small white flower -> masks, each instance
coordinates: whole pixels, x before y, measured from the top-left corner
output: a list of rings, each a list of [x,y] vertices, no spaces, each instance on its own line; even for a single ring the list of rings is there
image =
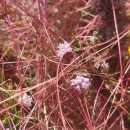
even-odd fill
[[[90,85],[90,82],[88,78],[85,78],[81,76],[76,76],[76,78],[71,80],[71,85],[73,85],[74,86],[76,90],[81,91],[82,87],[84,89],[88,89]]]
[[[31,101],[32,103],[32,97],[28,95],[26,94],[28,93],[24,93],[23,95],[19,97],[18,102],[20,103],[24,103],[22,104],[28,107],[31,107],[32,106]]]
[[[98,64],[97,62],[94,66],[98,69],[100,66],[99,62]]]
[[[106,61],[102,61],[104,62],[100,65],[107,70],[109,70],[109,65],[110,64],[106,63]]]
[[[7,130],[11,130],[8,128],[4,129]]]
[[[89,38],[90,44],[95,44],[96,41],[95,36],[90,36]]]
[[[69,43],[65,41],[63,43],[59,44],[57,48],[58,48],[57,53],[57,55],[60,57],[64,57],[62,56],[68,52],[72,52],[72,48],[71,48]]]
[[[100,67],[104,68],[105,70],[109,70],[109,62],[108,64],[105,60],[101,63],[96,63],[94,66],[98,69]]]

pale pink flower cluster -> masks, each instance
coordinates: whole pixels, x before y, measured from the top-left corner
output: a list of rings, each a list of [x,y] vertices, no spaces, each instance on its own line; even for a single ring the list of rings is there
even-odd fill
[[[90,44],[95,44],[96,40],[97,39],[93,36],[90,36],[89,38]]]
[[[8,128],[4,129],[7,130],[11,130]]]
[[[71,80],[71,85],[73,85],[76,90],[81,91],[83,89],[88,89],[91,84],[90,85],[90,80],[87,78],[82,77],[84,76],[76,76],[76,78]]]
[[[103,63],[96,63],[95,66],[97,69],[100,67],[104,68],[105,70],[109,70],[109,63],[108,63],[105,61],[101,62]]]
[[[31,107],[32,106],[31,101],[32,103],[32,97],[28,95],[26,94],[28,93],[24,93],[23,95],[19,97],[18,101],[21,105],[23,102],[23,105],[27,107]]]
[[[63,55],[67,53],[68,52],[72,52],[72,48],[71,48],[69,43],[65,41],[63,43],[59,44],[57,48],[58,48],[57,53],[57,54],[60,58],[64,56]]]
[[[105,61],[103,61],[103,63],[101,65],[104,69],[109,70],[109,63],[108,63]]]

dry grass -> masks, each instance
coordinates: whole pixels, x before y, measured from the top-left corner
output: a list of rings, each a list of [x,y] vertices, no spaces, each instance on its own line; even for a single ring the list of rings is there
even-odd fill
[[[29,0],[27,1],[23,0],[19,1],[11,0],[6,1],[2,0],[0,2],[0,84],[0,129],[4,130],[8,128],[11,130],[130,130],[130,112],[129,108],[130,96],[130,58],[130,47],[129,43],[130,39],[130,28],[129,24],[130,2],[129,0],[49,0]],[[77,91],[73,85],[71,85],[71,80],[75,78],[78,75],[89,78],[91,83],[88,89],[82,89],[82,91]],[[73,50],[72,52],[66,53],[61,59],[57,54],[57,46],[65,41],[68,42]],[[32,105],[30,108],[19,102],[19,98],[23,93],[27,93],[33,100]]]

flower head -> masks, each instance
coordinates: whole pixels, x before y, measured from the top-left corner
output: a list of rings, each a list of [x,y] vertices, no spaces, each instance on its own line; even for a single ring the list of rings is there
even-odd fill
[[[103,63],[101,65],[104,69],[109,70],[109,63],[108,63],[105,61],[103,61]]]
[[[96,40],[95,36],[90,36],[89,38],[90,44],[95,44]]]
[[[31,101],[32,103],[32,97],[28,95],[26,94],[28,93],[24,93],[23,95],[19,97],[18,102],[20,103],[24,103],[22,104],[28,107],[31,107],[32,106]]]
[[[69,43],[65,41],[63,43],[59,44],[57,48],[58,48],[57,53],[57,55],[60,57],[64,57],[62,56],[68,52],[72,52],[72,48],[71,48]]]
[[[108,64],[105,60],[101,63],[96,63],[94,66],[98,69],[100,67],[106,70],[109,70],[109,62]]]
[[[88,78],[85,78],[81,76],[76,76],[76,78],[71,80],[71,85],[73,85],[74,86],[76,90],[81,91],[82,87],[84,89],[88,89],[90,85],[90,82]]]

